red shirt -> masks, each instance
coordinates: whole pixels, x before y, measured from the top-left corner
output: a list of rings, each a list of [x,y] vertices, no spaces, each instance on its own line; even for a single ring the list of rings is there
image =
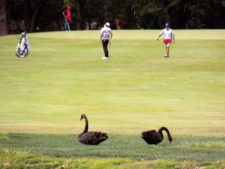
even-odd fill
[[[71,21],[71,13],[70,6],[67,6],[66,9],[66,16],[65,16],[67,21]]]

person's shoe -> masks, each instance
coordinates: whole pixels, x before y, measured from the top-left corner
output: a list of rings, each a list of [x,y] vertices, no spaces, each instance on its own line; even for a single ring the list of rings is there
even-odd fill
[[[104,57],[106,56],[102,57],[103,60],[107,60],[108,58],[109,57]]]

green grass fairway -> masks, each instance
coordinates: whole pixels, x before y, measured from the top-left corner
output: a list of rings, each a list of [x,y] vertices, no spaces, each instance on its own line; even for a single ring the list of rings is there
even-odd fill
[[[28,34],[31,46],[31,54],[26,58],[19,58],[15,57],[15,51],[20,35],[0,36],[0,157],[0,168],[90,168],[94,169],[107,168],[111,169],[118,168],[166,168],[182,168],[187,169],[197,167],[221,169],[225,168],[225,30],[175,30],[176,38],[176,44],[171,46],[171,58],[167,59],[163,57],[164,53],[164,47],[161,40],[156,42],[160,30],[123,30],[113,31],[114,36],[109,48],[111,59],[102,61],[103,52],[99,39],[99,31],[81,31],[38,33]],[[86,113],[89,119],[90,130],[106,131],[110,139],[98,146],[83,146],[77,140],[77,135],[84,129],[84,122],[79,122],[81,113]],[[157,129],[162,126],[167,126],[175,140],[170,146],[166,139],[160,144],[156,146],[146,144],[141,138],[141,131],[151,129]]]

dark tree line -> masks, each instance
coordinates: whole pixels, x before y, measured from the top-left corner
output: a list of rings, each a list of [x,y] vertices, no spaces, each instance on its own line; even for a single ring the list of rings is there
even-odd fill
[[[11,33],[19,32],[25,30],[28,32],[32,32],[41,30],[45,31],[58,29],[59,19],[57,18],[61,17],[60,12],[61,9],[63,5],[63,1],[47,0],[7,0],[6,5],[6,9],[7,17],[8,25],[7,23],[8,31]]]
[[[7,24],[6,7],[5,9],[6,4],[5,6],[6,2],[6,0],[1,0],[0,3],[0,35],[2,34],[6,34],[8,33]]]
[[[180,29],[184,29],[188,28],[192,29],[207,28],[225,28],[225,0],[123,0],[125,1],[117,0],[0,0],[0,34],[15,33],[25,30],[29,32],[40,31],[46,31],[63,30],[63,21],[62,10],[68,2],[71,6],[72,19],[71,26],[72,30],[83,29],[98,29],[107,21],[111,23],[114,29],[155,29],[162,28],[165,22],[170,22],[173,28]]]

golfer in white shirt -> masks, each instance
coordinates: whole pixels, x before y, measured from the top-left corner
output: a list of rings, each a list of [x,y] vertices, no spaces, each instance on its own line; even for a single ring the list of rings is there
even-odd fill
[[[110,28],[110,23],[107,22],[101,30],[100,40],[102,43],[103,48],[104,52],[104,56],[103,59],[107,59],[109,58],[108,45],[111,39],[112,39],[113,33],[112,35],[112,30]]]
[[[169,23],[166,23],[165,25],[165,29],[162,30],[157,39],[158,41],[160,37],[163,36],[164,38],[163,42],[165,45],[166,52],[165,57],[168,57],[166,58],[170,57],[170,53],[169,55],[170,50],[170,46],[172,42],[175,44],[175,35],[173,31],[169,26]]]

